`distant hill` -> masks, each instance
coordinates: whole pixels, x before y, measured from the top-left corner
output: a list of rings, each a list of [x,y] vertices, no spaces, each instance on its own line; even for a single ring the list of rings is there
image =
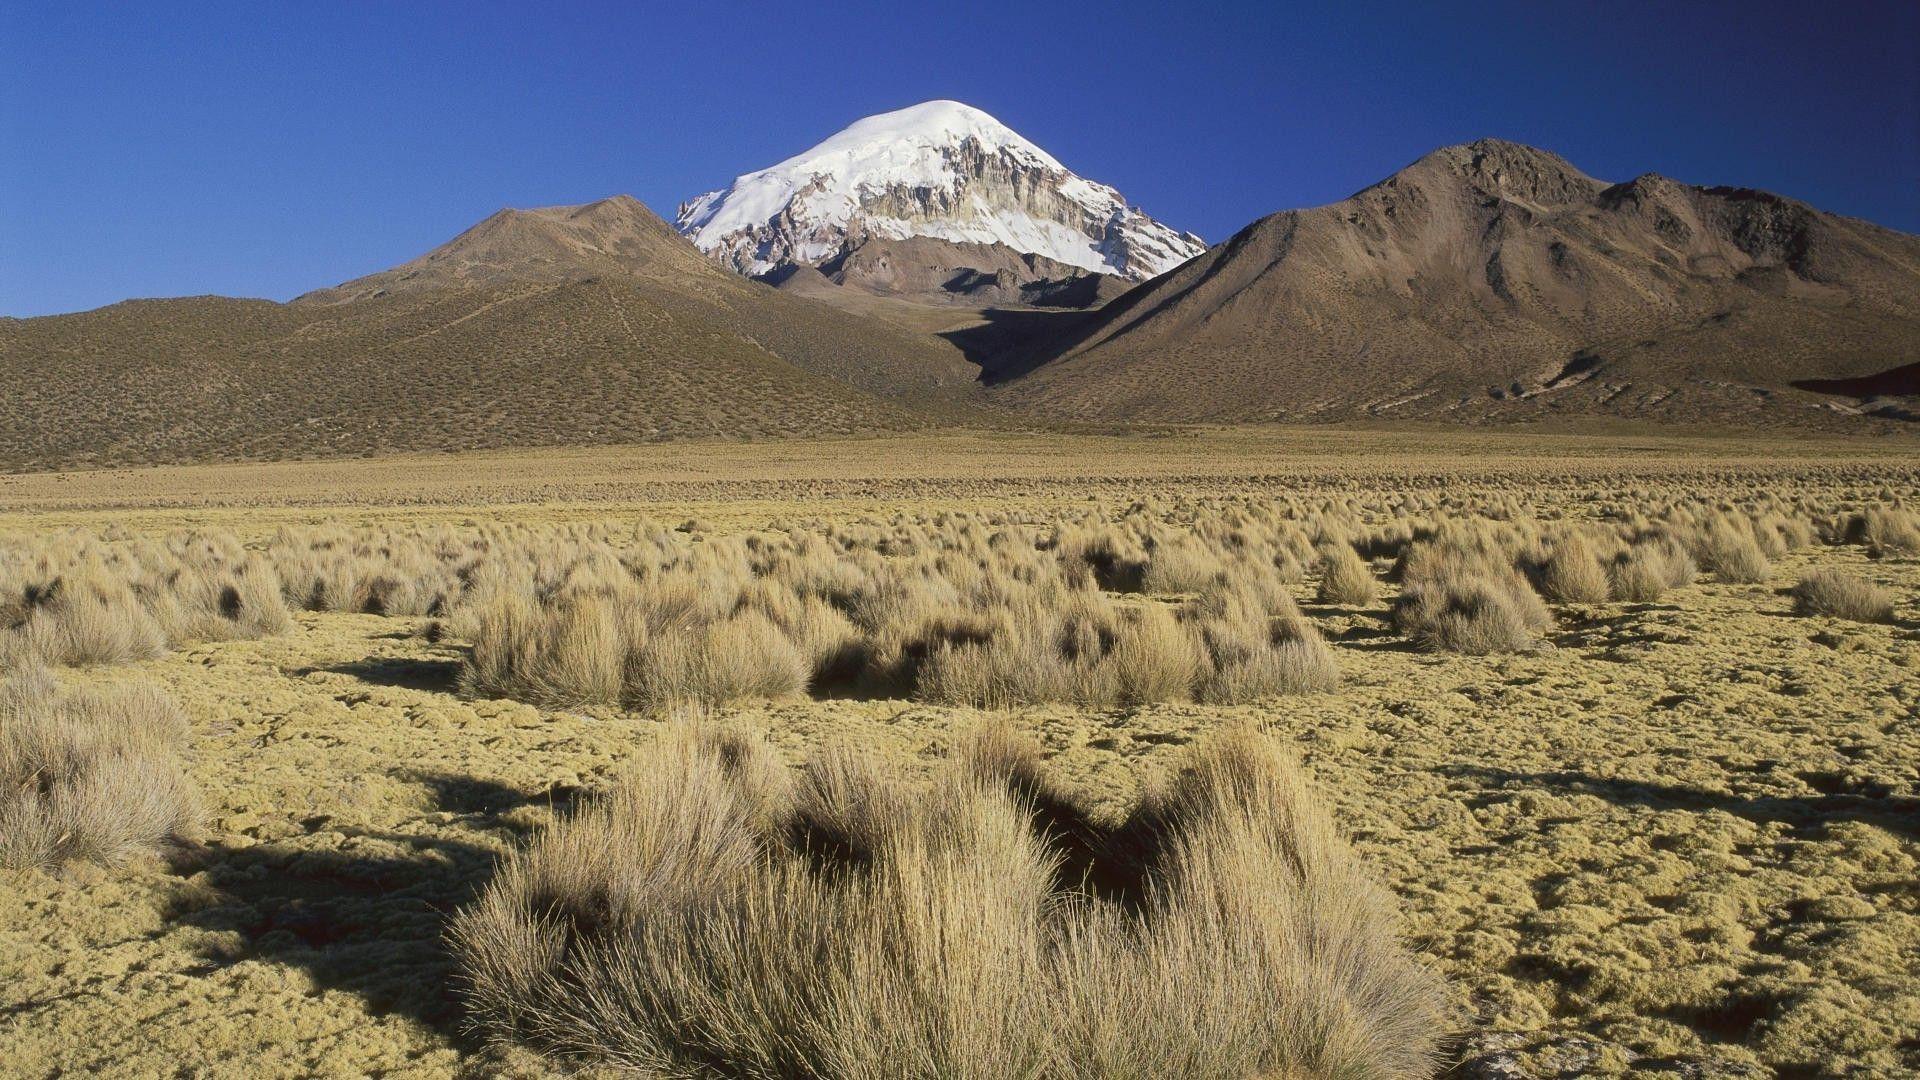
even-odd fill
[[[1491,140],[1441,149],[1339,204],[1274,214],[1183,263],[1117,296],[1125,279],[1003,244],[933,236],[839,235],[818,262],[782,262],[771,285],[741,277],[632,198],[494,214],[420,259],[284,303],[214,297],[132,301],[73,315],[0,320],[0,470],[636,442],[697,437],[755,438],[1076,421],[1216,422],[1405,419],[1476,423],[1624,418],[1661,424],[1920,431],[1920,239],[1752,189],[1694,187],[1654,175],[1610,185],[1541,150]],[[951,170],[976,161],[985,120],[944,106],[936,116],[969,123],[956,151],[942,126],[923,165]],[[1059,181],[1039,152],[999,134],[1001,163]],[[1146,252],[1165,227],[1127,216],[1127,245],[1086,250]]]
[[[628,443],[670,438],[836,434],[994,421],[978,408],[977,370],[939,339],[847,313],[740,278],[712,263],[639,202],[622,196],[583,206],[499,212],[420,260],[285,303],[212,297],[133,301],[79,314],[0,322],[0,467],[19,469],[548,445]]]
[[[1910,418],[1913,401],[1876,395],[1913,382],[1880,375],[1920,360],[1920,238],[1826,213],[1790,199],[1748,189],[1695,187],[1654,175],[1610,185],[1539,149],[1490,140],[1441,149],[1343,202],[1265,217],[1203,255],[1135,289],[1098,312],[1050,319],[988,363],[1005,399],[1057,416],[1196,421],[1311,420],[1375,417],[1478,421],[1610,416],[1677,422],[1834,426],[1861,412]]]

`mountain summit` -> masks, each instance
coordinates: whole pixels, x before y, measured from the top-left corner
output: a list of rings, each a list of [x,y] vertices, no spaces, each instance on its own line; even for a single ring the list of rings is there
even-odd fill
[[[742,175],[727,187],[682,204],[675,225],[702,250],[741,273],[758,276],[784,267],[820,265],[871,239],[896,240],[921,236],[955,243],[994,244],[1086,271],[1144,281],[1205,251],[1201,238],[1170,228],[1129,205],[1116,189],[1077,176],[1039,147],[979,109],[955,101],[934,101],[862,119],[812,148],[767,169]]]

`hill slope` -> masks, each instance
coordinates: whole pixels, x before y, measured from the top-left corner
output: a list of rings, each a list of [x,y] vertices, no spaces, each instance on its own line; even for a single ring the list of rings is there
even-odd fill
[[[712,264],[642,205],[625,197],[579,207],[501,212],[420,260],[285,304],[211,297],[130,302],[72,315],[0,322],[0,467],[29,468],[643,441],[671,438],[853,433],[987,419],[976,407],[975,368],[937,340],[746,281]]]
[[[1372,415],[1460,420],[1529,419],[1564,413],[1744,423],[1828,423],[1850,400],[1793,389],[1795,381],[1857,379],[1912,362],[1920,352],[1920,238],[1825,213],[1789,199],[1751,190],[1695,187],[1651,175],[1613,186],[1587,176],[1555,155],[1515,144],[1491,140],[1440,150],[1339,204],[1267,216],[1201,256],[1088,316],[1065,317],[1049,340],[997,365],[1003,394],[1057,415],[1185,420],[1331,419]]]

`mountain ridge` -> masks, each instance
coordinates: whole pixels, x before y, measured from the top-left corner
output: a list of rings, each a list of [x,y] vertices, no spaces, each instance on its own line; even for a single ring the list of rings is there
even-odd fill
[[[80,313],[0,323],[0,468],[44,468],[640,442],[689,437],[767,437],[895,431],[958,424],[990,427],[1002,419],[982,408],[973,367],[939,340],[775,290],[717,267],[636,199],[618,197],[581,205],[498,212],[407,264],[282,302],[216,297],[133,301]]]
[[[1676,419],[1751,419],[1785,401],[1802,411],[1851,407],[1795,388],[1796,380],[1860,377],[1910,361],[1920,346],[1920,239],[1753,189],[1694,186],[1651,174],[1617,184],[1591,178],[1558,155],[1502,139],[1439,148],[1341,202],[1265,216],[1190,262],[1002,362],[1001,392],[1055,415],[1197,421],[1333,419],[1384,415],[1469,420],[1537,418],[1561,411]]]

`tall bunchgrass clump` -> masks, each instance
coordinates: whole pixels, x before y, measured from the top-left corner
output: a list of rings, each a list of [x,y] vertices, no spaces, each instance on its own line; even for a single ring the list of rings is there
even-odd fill
[[[1365,607],[1374,603],[1378,594],[1378,585],[1369,566],[1350,545],[1343,543],[1331,543],[1322,547],[1319,556],[1320,581],[1317,594],[1318,602],[1353,607]]]
[[[1824,616],[1869,623],[1890,623],[1894,621],[1895,596],[1891,591],[1879,585],[1840,571],[1825,569],[1806,574],[1792,589],[1796,614]]]
[[[135,540],[103,541],[87,533],[70,531],[16,547],[0,546],[0,662],[82,665],[127,663],[157,657],[179,643],[262,637],[287,631],[293,625],[272,569],[225,533],[182,533],[163,541]]]
[[[1717,515],[1707,523],[1695,539],[1695,553],[1700,564],[1720,582],[1734,584],[1751,584],[1765,581],[1771,573],[1771,562],[1756,539],[1750,520],[1730,515]]]
[[[1220,551],[1200,537],[1190,535],[1174,540],[1163,540],[1153,545],[1142,578],[1142,591],[1152,594],[1181,594],[1198,592],[1217,580],[1225,570]]]
[[[149,684],[63,688],[42,668],[20,670],[0,683],[0,868],[55,868],[77,860],[113,866],[193,834],[197,821],[197,802],[180,761],[187,737],[187,722],[178,707],[165,692]]]
[[[1513,556],[1499,538],[1481,535],[1423,541],[1410,546],[1398,567],[1403,589],[1392,605],[1391,616],[1395,628],[1417,646],[1430,651],[1480,655],[1529,651],[1538,648],[1553,625],[1552,614],[1512,562]]]
[[[163,655],[169,647],[166,632],[127,583],[99,567],[72,567],[66,572],[11,585],[0,605],[0,661],[15,666],[37,663],[74,666],[130,663]]]
[[[1670,534],[1656,531],[1636,538],[1608,564],[1609,594],[1614,600],[1649,603],[1662,599],[1669,590],[1690,585],[1699,571],[1684,544]]]
[[[1585,532],[1573,531],[1562,536],[1554,542],[1540,572],[1541,590],[1547,599],[1564,604],[1599,604],[1608,601],[1611,591],[1608,571],[1592,539]]]
[[[1239,704],[1283,695],[1331,691],[1340,678],[1332,652],[1312,623],[1299,613],[1288,600],[1283,611],[1273,612],[1248,604],[1240,594],[1225,594],[1209,602],[1204,598],[1186,613],[1201,644],[1202,667],[1194,698],[1205,704]]]
[[[689,582],[663,582],[614,594],[584,592],[542,600],[510,591],[475,609],[464,632],[472,641],[461,671],[461,688],[472,696],[509,697],[551,707],[618,705],[653,711],[688,704],[721,705],[748,699],[776,699],[804,693],[810,677],[806,654],[763,613],[750,609],[726,614],[732,600],[702,594]]]
[[[1032,747],[1002,733],[983,736],[924,784],[910,784],[869,757],[844,750],[820,755],[796,776],[774,762],[758,740],[674,728],[616,789],[509,856],[482,898],[456,918],[450,934],[474,1020],[493,1037],[521,1039],[554,1056],[660,1075],[989,1078],[1430,1076],[1449,1018],[1440,983],[1397,943],[1392,902],[1338,835],[1299,775],[1270,739],[1243,731],[1216,736],[1123,818],[1097,818],[1051,782]]]
[[[1874,507],[1853,515],[1847,521],[1844,528],[1844,537],[1848,542],[1862,544],[1876,557],[1899,555],[1920,555],[1920,514],[1898,507]]]
[[[914,697],[935,703],[992,709],[1056,701],[1094,707],[1191,700],[1201,661],[1193,635],[1162,605],[1121,608],[1094,592],[1039,592],[989,614],[965,636],[951,635],[931,647],[913,677]]]

